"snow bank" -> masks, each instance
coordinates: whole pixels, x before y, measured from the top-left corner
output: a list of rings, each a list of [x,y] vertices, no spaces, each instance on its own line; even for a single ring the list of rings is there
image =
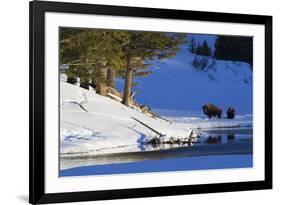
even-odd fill
[[[61,92],[60,110],[60,149],[61,157],[85,156],[87,155],[123,152],[133,152],[141,150],[141,145],[156,136],[156,134],[132,118],[133,117],[152,127],[159,132],[165,134],[164,138],[179,137],[185,138],[190,136],[192,131],[189,128],[182,124],[172,123],[172,124],[163,120],[152,118],[134,109],[127,107],[122,104],[107,97],[100,96],[94,92],[66,83],[65,80],[61,80],[60,85]]]
[[[225,128],[243,128],[247,127],[251,128],[253,125],[253,117],[251,114],[239,115],[234,117],[236,118],[232,119],[227,119],[225,116],[219,119],[215,117],[211,118],[212,119],[209,118],[201,112],[191,112],[172,110],[156,110],[157,114],[158,113],[165,118],[171,121],[180,125],[183,125],[190,128],[191,129],[204,129]]]
[[[172,124],[163,120],[152,118],[136,110],[127,107],[118,102],[107,97],[100,96],[92,90],[86,90],[77,86],[66,83],[66,79],[64,75],[61,76],[61,113],[60,148],[61,156],[98,154],[122,152],[132,152],[141,150],[140,145],[144,144],[154,137],[155,133],[131,118],[133,117],[145,123],[161,133],[165,134],[166,139],[173,137],[180,137],[184,138],[188,137],[193,129],[236,127],[252,126],[252,71],[250,65],[246,63],[231,61],[222,61],[209,58],[207,67],[202,71],[196,70],[192,65],[192,61],[196,56],[185,51],[181,51],[174,58],[162,60],[153,63],[152,70],[152,74],[144,78],[139,78],[135,80],[138,82],[136,100],[140,103],[150,106],[157,113],[172,121]],[[208,119],[202,112],[202,105],[208,103],[212,103],[222,108],[224,111],[222,120],[214,118]],[[236,110],[237,116],[232,120],[225,119],[225,111],[229,106],[233,106]],[[119,78],[117,82],[117,87],[122,88],[122,82]]]

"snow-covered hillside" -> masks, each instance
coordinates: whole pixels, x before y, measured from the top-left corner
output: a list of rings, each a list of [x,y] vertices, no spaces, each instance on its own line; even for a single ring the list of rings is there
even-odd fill
[[[178,116],[166,117],[173,121],[173,124],[160,119],[156,119],[148,116],[135,109],[127,107],[122,104],[107,97],[100,96],[92,90],[87,90],[71,84],[67,83],[62,78],[60,88],[61,97],[60,128],[60,154],[69,156],[69,154],[84,155],[99,154],[119,152],[128,152],[141,151],[144,144],[156,134],[132,118],[133,117],[145,123],[161,133],[165,134],[167,139],[171,137],[181,137],[185,138],[190,136],[191,129],[202,128],[252,126],[252,121],[251,117],[237,118],[233,120],[223,119],[209,119],[206,117]]]
[[[93,90],[88,90],[81,88],[77,85],[68,84],[65,80],[65,76],[61,76],[60,97],[61,110],[60,115],[60,152],[62,158],[87,156],[112,153],[127,152],[150,151],[149,146],[144,149],[144,145],[157,134],[132,118],[135,118],[148,125],[159,132],[164,134],[166,139],[173,137],[189,138],[193,129],[215,128],[230,127],[252,126],[252,71],[250,65],[242,62],[224,61],[215,60],[210,58],[208,60],[207,67],[202,71],[198,71],[193,67],[192,62],[195,57],[194,55],[186,52],[179,52],[174,58],[162,60],[153,63],[152,74],[147,77],[135,79],[138,82],[136,99],[138,102],[149,106],[157,113],[172,121],[172,123],[159,119],[156,119],[142,113],[138,110],[127,107],[120,103],[107,97],[100,96]],[[213,118],[209,120],[202,112],[202,105],[208,103],[212,103],[222,108],[224,112],[222,119]],[[229,106],[233,106],[236,110],[237,116],[232,120],[225,119],[225,111]],[[120,88],[123,83],[119,80],[116,85]],[[163,146],[158,149],[169,148],[169,146]],[[155,146],[150,148],[155,151]],[[197,135],[198,131],[193,134]]]
[[[209,58],[207,67],[202,71],[198,71],[193,67],[192,62],[196,56],[188,52],[186,48],[183,48],[174,58],[161,60],[156,62],[154,61],[150,69],[152,70],[152,74],[143,78],[139,78],[135,80],[138,84],[136,89],[137,91],[136,100],[141,103],[149,106],[155,109],[181,111],[202,113],[202,106],[207,103],[212,103],[222,108],[224,112],[231,106],[235,108],[238,115],[252,114],[252,88],[252,73],[251,66],[246,63],[234,61],[225,61]],[[117,86],[121,91],[123,87],[123,82],[119,79],[117,82]],[[197,56],[198,60],[203,56]]]
[[[79,166],[79,161],[72,161],[67,159],[72,159],[84,157],[95,156],[98,154],[107,154],[124,152],[155,151],[159,149],[168,149],[183,145],[174,145],[166,144],[156,147],[152,145],[147,145],[147,142],[157,135],[152,131],[142,124],[132,118],[138,119],[164,135],[163,140],[178,139],[186,140],[190,137],[197,141],[204,140],[204,131],[197,129],[212,128],[239,127],[252,126],[252,115],[237,116],[232,120],[223,118],[219,119],[214,118],[210,119],[203,115],[201,111],[195,112],[187,112],[184,110],[165,110],[154,109],[158,113],[173,122],[171,123],[164,120],[150,117],[137,109],[130,108],[125,106],[119,102],[107,97],[99,96],[93,89],[87,90],[82,88],[77,85],[73,85],[66,82],[66,76],[62,74],[60,84],[60,146],[60,155],[61,159],[60,163],[61,169]],[[155,102],[159,95],[166,98],[161,105],[183,105],[179,98],[172,98],[168,96],[180,95],[180,93],[169,92],[169,86],[157,87],[157,83],[164,83],[160,81],[154,81],[155,86],[149,88],[155,89],[155,95],[145,98],[151,103]],[[186,93],[186,97],[188,105],[195,105],[193,94]],[[194,73],[203,79],[203,74],[192,71]],[[199,133],[201,137],[197,139]],[[163,69],[169,69],[164,66]],[[184,82],[179,83],[184,85]],[[154,90],[147,90],[150,92]],[[143,87],[148,89],[149,87]]]
[[[93,91],[84,89],[78,86],[67,83],[62,78],[60,88],[61,97],[60,128],[60,148],[61,156],[80,155],[103,154],[107,153],[140,151],[143,144],[155,136],[156,134],[146,127],[132,118],[133,117],[149,125],[159,132],[165,135],[163,138],[168,139],[172,137],[178,137],[187,138],[194,135],[188,127],[184,125],[174,123],[172,124],[166,121],[160,119],[156,119],[148,116],[135,109],[127,107],[122,104],[107,97],[100,96]]]

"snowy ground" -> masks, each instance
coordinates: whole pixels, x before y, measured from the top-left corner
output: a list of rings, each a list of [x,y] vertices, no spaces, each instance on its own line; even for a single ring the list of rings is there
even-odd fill
[[[60,151],[61,157],[69,157],[85,155],[100,154],[119,152],[132,152],[140,150],[140,145],[146,142],[153,137],[155,137],[155,133],[150,130],[132,118],[133,117],[149,125],[166,136],[163,138],[177,137],[188,138],[191,134],[192,130],[182,124],[170,123],[160,119],[155,119],[148,116],[135,109],[129,108],[107,97],[100,96],[92,91],[86,90],[77,86],[66,83],[64,80],[61,80],[60,89],[61,89],[60,136]]]
[[[238,115],[233,119],[228,119],[224,116],[220,119],[216,118],[212,118],[210,119],[204,115],[201,110],[201,112],[190,112],[186,111],[170,110],[155,109],[155,110],[158,114],[171,121],[180,125],[184,125],[190,128],[191,129],[200,129],[205,130],[203,129],[224,128],[237,128],[252,127],[252,124],[253,118],[251,114]]]
[[[176,137],[183,139],[187,139],[195,129],[192,136],[202,135],[199,140],[204,140],[204,131],[213,128],[231,128],[252,127],[252,73],[250,65],[242,62],[226,61],[221,61],[209,58],[207,67],[202,71],[196,70],[192,65],[192,60],[197,56],[181,51],[172,59],[156,61],[151,68],[153,72],[148,77],[136,79],[136,82],[138,82],[136,100],[141,103],[151,107],[153,111],[171,121],[172,123],[159,119],[152,118],[142,113],[138,110],[126,107],[120,103],[109,98],[98,95],[92,90],[86,90],[77,86],[69,84],[65,82],[65,76],[61,75],[60,90],[61,97],[60,104],[60,153],[61,159],[74,159],[78,157],[93,156],[114,153],[123,153],[145,151],[152,151],[149,149],[143,149],[143,145],[147,143],[150,139],[156,136],[156,134],[132,118],[133,117],[143,122],[161,133],[165,135],[164,140]],[[208,103],[212,103],[222,108],[224,112],[221,119],[214,118],[210,119],[202,114],[202,105]],[[225,111],[229,106],[233,106],[236,110],[237,116],[232,120],[226,119]],[[117,87],[121,89],[123,81],[117,80]],[[171,146],[163,146],[159,149],[169,149]]]
[[[135,109],[129,108],[116,101],[109,98],[101,96],[92,91],[86,90],[77,86],[69,84],[62,78],[60,85],[61,92],[60,133],[60,152],[61,158],[71,158],[79,156],[84,156],[102,154],[126,152],[132,152],[143,151],[141,145],[145,144],[150,139],[156,134],[131,118],[134,117],[149,125],[158,131],[166,135],[165,138],[175,137],[179,137],[185,138],[189,137],[193,129],[201,128],[224,127],[236,127],[251,126],[251,116],[238,117],[234,120],[212,118],[211,120],[202,115],[196,117],[187,113],[186,117],[173,116],[167,117],[174,123],[170,123],[160,119],[151,118]],[[196,132],[192,135],[199,134]]]

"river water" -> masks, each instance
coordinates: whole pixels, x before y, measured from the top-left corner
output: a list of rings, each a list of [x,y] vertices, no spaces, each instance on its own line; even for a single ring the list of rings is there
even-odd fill
[[[147,145],[142,145],[142,152],[108,154],[81,159],[65,161],[63,163],[65,169],[60,171],[60,176],[69,176],[101,174],[137,173],[142,172],[174,171],[185,170],[215,169],[228,168],[235,168],[252,167],[253,139],[253,132],[251,127],[246,127],[242,128],[232,128],[210,129],[198,130],[203,133],[204,133],[193,146],[184,145],[161,145],[157,146]]]

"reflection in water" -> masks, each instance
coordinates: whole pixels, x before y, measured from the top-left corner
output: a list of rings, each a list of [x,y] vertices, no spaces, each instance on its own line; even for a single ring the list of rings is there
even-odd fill
[[[145,143],[147,144],[142,144],[142,149],[143,147],[142,151],[155,151],[166,150],[178,148],[183,147],[188,147],[193,146],[193,144],[185,143],[151,143],[149,144]]]
[[[138,141],[138,146],[141,151],[132,153],[116,153],[101,155],[96,155],[90,156],[83,158],[71,159],[69,160],[65,159],[61,159],[60,164],[60,169],[66,169],[81,166],[96,165],[107,164],[120,163],[139,162],[137,161],[155,160],[173,158],[187,157],[206,156],[218,155],[243,154],[252,154],[252,145],[253,140],[252,129],[236,129],[226,130],[221,129],[219,130],[204,130],[205,135],[202,135],[195,144],[147,144],[144,136],[141,136]]]
[[[195,149],[196,150],[204,150],[204,152],[206,155],[213,154],[218,154],[218,152],[235,153],[242,147],[250,150],[252,149],[252,137],[253,137],[251,129],[224,130],[218,130],[204,131],[201,136],[195,143],[191,144],[176,143],[170,144],[142,144],[143,148],[142,151],[161,151],[175,149],[173,150],[186,149],[189,153],[193,153]],[[207,150],[209,152],[205,152]]]
[[[232,133],[231,133],[227,135],[227,139],[228,143],[234,143],[235,139],[235,135]]]
[[[235,134],[233,133],[229,133],[224,137],[226,137],[226,141],[224,142],[223,143],[222,136],[221,134],[217,135],[213,134],[214,135],[209,135],[205,141],[202,143],[207,144],[215,144],[230,143],[234,143],[235,141]]]
[[[207,144],[221,144],[222,143],[222,139],[220,135],[216,136],[218,137],[214,137],[210,136],[206,139],[204,143]]]

